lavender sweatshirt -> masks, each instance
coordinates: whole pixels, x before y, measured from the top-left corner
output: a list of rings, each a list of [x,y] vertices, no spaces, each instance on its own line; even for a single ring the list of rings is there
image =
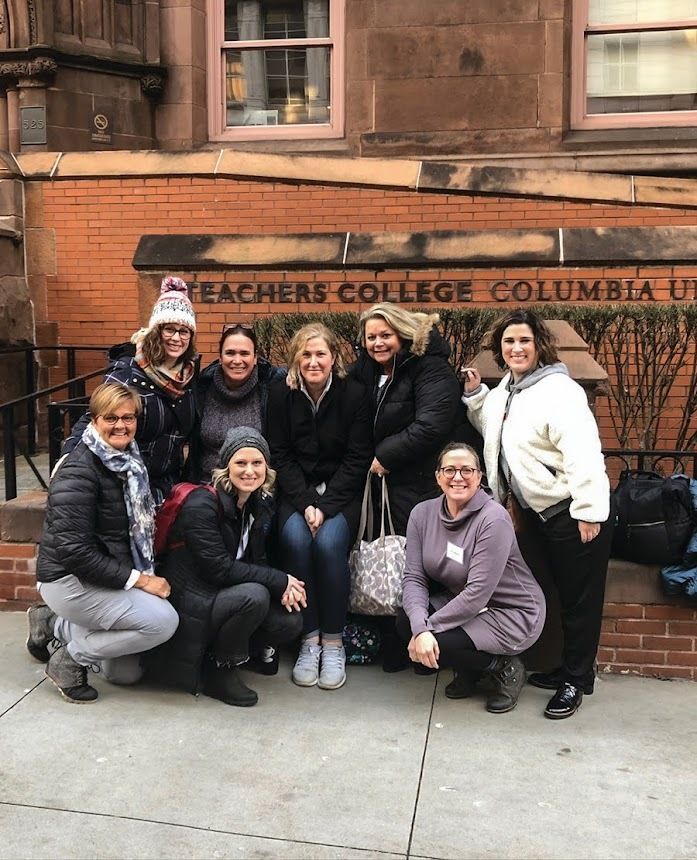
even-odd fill
[[[443,496],[422,502],[414,507],[408,521],[406,561],[403,582],[403,608],[409,618],[413,636],[428,630],[435,633],[462,626],[478,649],[497,655],[519,653],[531,646],[541,633],[545,617],[545,600],[540,587],[522,558],[508,512],[480,488],[456,519],[451,519]],[[441,584],[443,591],[429,595],[429,580]],[[435,610],[429,615],[429,602]]]

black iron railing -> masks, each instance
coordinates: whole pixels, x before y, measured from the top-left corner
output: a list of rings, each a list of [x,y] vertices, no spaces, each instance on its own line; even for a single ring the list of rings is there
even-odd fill
[[[63,390],[67,390],[68,400],[64,403],[51,403],[48,408],[50,426],[53,421],[53,436],[56,436],[57,420],[56,415],[74,414],[68,410],[76,411],[78,402],[84,412],[86,400],[85,381],[105,373],[106,367],[80,376],[76,376],[76,353],[82,351],[106,353],[104,346],[50,346],[5,347],[0,350],[0,355],[24,353],[24,395],[0,405],[0,412],[2,420],[5,500],[15,498],[17,493],[16,457],[18,449],[42,487],[46,488],[46,483],[32,459],[36,454],[37,429],[36,424],[37,400]],[[36,391],[34,353],[41,350],[65,352],[68,378],[65,382]],[[26,445],[18,440],[15,433],[15,426],[22,413],[26,420]],[[57,445],[59,450],[63,435],[62,428]]]
[[[697,477],[697,450],[690,451],[662,449],[655,450],[633,449],[604,449],[603,453],[608,467],[616,466],[621,469],[635,469],[653,471],[668,475],[680,473],[685,474],[691,478]]]

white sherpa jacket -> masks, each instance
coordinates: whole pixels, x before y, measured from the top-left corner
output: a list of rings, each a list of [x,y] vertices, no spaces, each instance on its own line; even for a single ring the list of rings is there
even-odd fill
[[[504,419],[510,373],[506,374],[498,386],[491,391],[484,383],[474,394],[462,396],[471,421],[484,437],[484,457],[488,481],[495,497],[503,501],[499,473],[499,456],[501,443],[515,483],[529,506],[539,513],[571,497],[570,516],[578,521],[603,522],[609,517],[609,485],[596,422],[591,412],[583,389],[564,372],[545,376],[530,386],[518,391],[511,397],[508,416]]]

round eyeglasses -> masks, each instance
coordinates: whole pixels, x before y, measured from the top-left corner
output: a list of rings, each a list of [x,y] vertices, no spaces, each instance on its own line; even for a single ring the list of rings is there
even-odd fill
[[[179,328],[171,326],[164,326],[161,333],[168,339],[174,338],[178,334],[181,340],[188,340],[191,336],[191,332],[188,328],[184,327]]]
[[[439,472],[446,478],[449,480],[453,479],[459,473],[463,479],[468,479],[481,470],[469,466],[465,466],[458,468],[453,466],[439,467]]]

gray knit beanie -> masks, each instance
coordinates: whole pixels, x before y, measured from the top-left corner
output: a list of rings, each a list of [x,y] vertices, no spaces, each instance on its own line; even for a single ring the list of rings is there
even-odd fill
[[[235,453],[240,449],[246,447],[256,448],[264,455],[267,465],[270,463],[270,450],[268,444],[259,431],[252,427],[248,426],[240,426],[229,429],[219,452],[219,466],[226,469],[230,460]]]

